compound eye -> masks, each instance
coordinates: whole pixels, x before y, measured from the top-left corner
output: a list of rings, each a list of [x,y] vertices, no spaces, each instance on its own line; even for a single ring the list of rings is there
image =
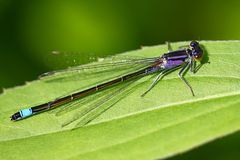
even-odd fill
[[[190,46],[194,48],[198,46],[200,44],[198,42],[194,41],[193,40],[190,44]]]

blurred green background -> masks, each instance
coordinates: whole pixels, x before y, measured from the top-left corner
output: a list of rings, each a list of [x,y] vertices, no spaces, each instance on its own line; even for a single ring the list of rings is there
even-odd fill
[[[35,80],[38,75],[46,71],[64,68],[89,62],[94,57],[101,57],[140,48],[140,46],[161,44],[167,41],[204,40],[225,40],[240,39],[240,1],[234,0],[222,1],[224,0],[203,0],[199,1],[189,0],[133,0],[129,1],[125,0],[118,1],[108,0],[84,0],[80,1],[74,0],[23,0],[19,1],[15,0],[0,0],[0,88],[7,88],[23,84],[27,81]],[[200,148],[195,151],[174,158],[178,159],[195,158],[205,155],[205,159],[210,156],[218,155],[218,150],[224,155],[233,155],[234,158],[239,157],[238,150],[233,153],[234,148],[240,144],[240,135],[234,133],[234,135]],[[233,146],[232,152],[220,146],[230,148]],[[57,52],[52,53],[52,51],[61,51]]]
[[[63,68],[88,62],[90,57],[103,56],[140,48],[140,46],[161,44],[166,41],[201,40],[215,40],[236,39],[240,39],[240,1],[206,0],[197,1],[191,0],[147,0],[143,1],[135,0],[128,1],[94,0],[89,1],[85,0],[33,0],[1,0],[0,3],[0,72],[0,88],[6,88],[18,85],[36,78],[39,74],[50,70]],[[61,54],[55,55],[50,52],[56,50],[61,52]]]

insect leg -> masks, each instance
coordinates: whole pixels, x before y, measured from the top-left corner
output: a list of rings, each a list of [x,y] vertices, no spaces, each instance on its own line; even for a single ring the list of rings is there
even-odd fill
[[[186,70],[191,64],[190,62],[187,62],[183,67],[178,74],[179,78],[185,83],[190,90],[193,96],[195,96],[191,86],[190,85],[184,78],[183,75],[184,74]]]
[[[140,96],[143,97],[156,85],[159,80],[161,80],[161,78],[175,70],[179,68],[180,66],[166,70],[163,71],[158,74],[158,75],[150,86],[147,90],[148,91],[146,91]]]
[[[190,63],[189,61],[190,65],[190,71],[193,73],[195,73],[195,67],[196,63],[192,57],[190,59]]]
[[[172,52],[173,50],[171,45],[169,41],[164,42],[166,43],[168,50],[168,52]]]

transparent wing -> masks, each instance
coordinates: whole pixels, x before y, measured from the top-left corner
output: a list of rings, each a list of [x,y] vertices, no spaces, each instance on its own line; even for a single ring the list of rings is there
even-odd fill
[[[123,98],[126,97],[129,92],[133,90],[134,86],[133,83],[136,81],[134,80],[135,81],[130,81],[120,85],[116,88],[115,86],[114,90],[108,91],[108,93],[103,93],[101,97],[97,100],[93,102],[91,102],[87,105],[77,112],[76,111],[73,117],[64,122],[62,126],[65,127],[75,122],[74,128],[83,126],[90,122],[97,117],[107,110],[114,106],[115,104]]]
[[[54,90],[55,87],[62,87],[63,85],[63,90],[61,92],[57,92],[59,98],[64,97],[67,95],[75,93],[103,83],[132,72],[135,72],[140,69],[153,65],[157,59],[155,58],[129,58],[128,60],[124,60],[117,58],[117,60],[108,59],[101,62],[97,62],[93,64],[85,65],[64,70],[58,71],[54,71],[53,76],[48,75],[43,78],[44,82],[49,83],[53,83],[48,86]],[[115,97],[119,97],[119,94],[124,92],[125,88],[124,86],[130,88],[129,82],[125,82],[116,85],[105,90],[92,94],[80,99],[59,107],[49,112],[56,114],[56,118],[63,122],[63,126],[69,126],[66,128],[72,128],[71,126],[79,122],[78,126],[85,123],[90,121],[99,115],[100,115],[100,111],[106,110],[108,108],[113,104],[112,101]],[[80,120],[82,120],[80,124]]]
[[[99,99],[101,99],[101,98],[106,96],[106,94],[107,94],[113,90],[115,90],[115,88],[109,88],[109,89],[98,92],[95,93],[88,96],[84,97],[83,98],[74,100],[74,101],[60,107],[50,111],[50,112],[55,114],[57,117],[60,116],[64,115],[72,111],[79,109],[78,107],[81,107],[94,102]],[[116,88],[118,88],[117,86]]]
[[[77,101],[73,102],[69,105],[64,106],[63,108],[59,109],[55,112],[56,116],[64,116],[66,113],[69,118],[63,122],[62,127],[65,127],[71,124],[73,124],[73,128],[80,127],[85,125],[100,115],[107,110],[112,107],[119,101],[130,93],[135,87],[139,85],[134,85],[134,82],[138,79],[134,79],[134,80],[122,83],[112,87],[112,88],[107,89],[92,95],[86,97]]]
[[[115,57],[111,57],[104,59],[97,61],[99,62],[90,63],[92,64],[82,65],[65,69],[61,70],[47,72],[39,76],[40,80],[41,79],[51,76],[64,74],[69,73],[79,72],[83,70],[90,70],[106,68],[117,68],[121,67],[143,65],[147,65],[156,62],[157,59],[159,59],[158,57],[148,58],[130,57],[123,56],[117,57],[119,56],[113,56]]]

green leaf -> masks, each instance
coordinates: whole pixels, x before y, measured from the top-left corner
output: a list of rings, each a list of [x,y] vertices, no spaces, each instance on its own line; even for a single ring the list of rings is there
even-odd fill
[[[136,81],[124,92],[119,94],[118,98],[114,102],[110,101],[113,105],[86,126],[77,128],[70,130],[76,125],[70,125],[66,127],[62,127],[63,123],[72,118],[76,114],[80,111],[81,105],[87,106],[84,100],[80,100],[79,104],[61,114],[61,106],[57,109],[34,116],[18,122],[11,122],[9,116],[20,109],[29,107],[49,101],[60,96],[63,96],[73,91],[80,90],[113,77],[135,69],[130,67],[123,69],[113,69],[113,71],[99,69],[94,72],[84,71],[78,74],[70,73],[72,74],[65,73],[61,76],[54,76],[49,79],[43,80],[38,80],[28,83],[24,86],[18,87],[6,91],[0,97],[0,151],[1,149],[0,159],[155,159],[168,157],[186,151],[215,139],[240,130],[240,98],[239,94],[240,88],[239,64],[240,58],[240,41],[200,41],[205,51],[205,56],[210,62],[203,65],[196,74],[187,73],[185,77],[193,88],[196,96],[192,97],[191,93],[177,76],[177,71],[175,71],[165,77],[143,98],[139,96],[146,90],[153,80],[155,75],[151,75]],[[166,45],[159,45],[161,46],[145,47],[140,50],[120,54],[119,57],[156,57],[167,51]],[[103,97],[118,89],[127,85],[122,84],[109,89],[100,93],[86,97],[93,100],[93,104]],[[179,46],[188,44],[188,42],[173,43],[174,50]],[[66,105],[62,108],[68,108]]]

